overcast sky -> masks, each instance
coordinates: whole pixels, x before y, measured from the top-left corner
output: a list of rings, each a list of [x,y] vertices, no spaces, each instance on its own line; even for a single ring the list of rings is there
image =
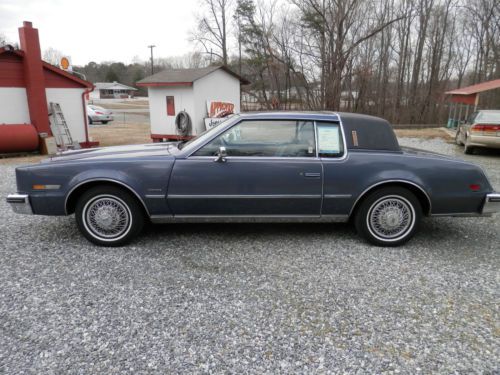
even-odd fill
[[[155,57],[180,56],[195,49],[194,45],[188,41],[190,31],[195,27],[195,16],[199,0],[88,0],[83,1],[67,0],[0,0],[0,34],[4,35],[9,42],[19,42],[18,29],[24,21],[31,21],[39,31],[42,51],[50,47],[58,50],[71,57],[72,65],[82,65],[88,62],[117,61],[129,63],[136,57],[144,60],[149,58],[148,44],[156,44]]]

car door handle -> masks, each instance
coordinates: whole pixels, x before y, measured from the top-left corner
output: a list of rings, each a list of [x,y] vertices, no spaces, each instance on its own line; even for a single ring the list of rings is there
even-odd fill
[[[303,173],[303,175],[305,178],[319,178],[321,177],[321,173],[317,172],[307,172]]]

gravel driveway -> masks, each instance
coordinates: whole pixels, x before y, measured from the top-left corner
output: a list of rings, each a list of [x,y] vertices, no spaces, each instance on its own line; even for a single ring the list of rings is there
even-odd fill
[[[499,281],[500,218],[445,218],[424,220],[422,232],[403,248],[378,248],[365,244],[348,225],[311,224],[265,225],[252,224],[178,225],[152,227],[130,247],[109,249],[92,246],[79,235],[73,219],[12,215],[3,198],[0,202],[0,373],[10,374],[33,373],[83,374],[208,372],[257,373],[372,373],[391,372],[414,373],[498,373],[500,369]],[[485,167],[494,187],[500,192],[500,155],[467,156]],[[401,139],[402,144],[463,156],[457,147],[438,140]],[[15,190],[13,166],[0,165],[0,196]]]

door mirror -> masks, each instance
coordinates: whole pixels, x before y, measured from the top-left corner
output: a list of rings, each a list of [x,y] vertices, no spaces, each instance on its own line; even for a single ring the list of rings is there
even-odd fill
[[[222,146],[220,146],[217,153],[216,154],[216,158],[213,160],[216,162],[226,162],[227,152],[226,148]]]

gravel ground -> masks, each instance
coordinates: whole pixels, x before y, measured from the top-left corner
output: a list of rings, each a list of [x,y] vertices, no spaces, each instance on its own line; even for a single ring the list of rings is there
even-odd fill
[[[363,243],[348,225],[307,224],[299,225],[179,225],[151,227],[133,246],[111,249],[92,246],[79,235],[73,218],[28,217],[12,214],[2,198],[0,229],[0,373],[11,374],[34,373],[176,373],[180,372],[231,373],[500,373],[499,278],[500,218],[429,219],[424,221],[422,231],[407,246],[398,248],[376,248]],[[494,154],[466,157],[484,166],[496,189],[500,191],[500,156]],[[401,144],[452,154],[459,153],[459,148],[439,140],[402,139]],[[0,165],[0,196],[15,190],[13,166]]]

